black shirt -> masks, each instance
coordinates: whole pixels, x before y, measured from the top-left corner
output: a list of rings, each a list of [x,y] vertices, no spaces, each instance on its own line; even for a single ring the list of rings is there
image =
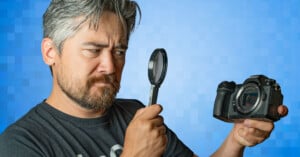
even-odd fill
[[[126,129],[129,123],[138,109],[145,106],[137,100],[121,99],[116,99],[116,100],[108,112],[103,116],[98,118],[84,119],[71,116],[64,113],[52,107],[45,102],[39,104],[28,112],[25,116],[7,128],[0,137],[0,156],[7,157],[90,157],[112,157],[119,156],[121,153]],[[177,156],[188,157],[193,155],[193,152],[183,144],[171,130],[167,128],[167,132],[168,142],[166,151],[164,156]]]

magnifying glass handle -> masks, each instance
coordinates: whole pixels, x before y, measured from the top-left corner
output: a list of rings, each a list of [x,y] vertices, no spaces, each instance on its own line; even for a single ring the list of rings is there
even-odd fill
[[[156,104],[157,100],[158,93],[159,87],[155,85],[151,85],[150,94],[148,107],[149,106],[153,104]]]

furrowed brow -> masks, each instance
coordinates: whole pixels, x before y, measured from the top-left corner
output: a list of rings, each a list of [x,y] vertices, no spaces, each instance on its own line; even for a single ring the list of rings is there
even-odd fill
[[[106,44],[99,43],[93,42],[85,42],[81,45],[87,46],[91,46],[99,48],[107,47],[110,45]]]
[[[126,45],[120,44],[118,44],[113,48],[118,49],[123,49],[127,50],[128,48],[128,46]]]
[[[98,43],[94,42],[85,42],[84,41],[83,46],[90,46],[100,48],[109,47],[109,45],[107,44]],[[124,50],[128,49],[128,46],[123,44],[118,44],[113,48],[120,49],[126,49]]]

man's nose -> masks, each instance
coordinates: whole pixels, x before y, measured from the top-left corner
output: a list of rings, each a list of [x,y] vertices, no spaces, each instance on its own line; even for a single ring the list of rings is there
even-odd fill
[[[100,59],[99,58],[100,62],[101,63],[99,63],[97,71],[101,73],[107,74],[111,74],[115,73],[115,61],[113,55],[111,51],[107,50],[108,51],[104,51],[100,54],[102,55],[99,55]]]

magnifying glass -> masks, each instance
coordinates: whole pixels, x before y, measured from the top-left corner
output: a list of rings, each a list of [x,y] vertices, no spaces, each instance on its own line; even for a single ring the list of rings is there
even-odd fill
[[[159,88],[163,81],[166,75],[167,69],[167,65],[168,61],[167,59],[167,55],[166,51],[162,48],[157,48],[159,49],[155,49],[150,58],[148,66],[148,77],[151,84],[151,88],[150,92],[149,103],[148,105],[156,104]]]

